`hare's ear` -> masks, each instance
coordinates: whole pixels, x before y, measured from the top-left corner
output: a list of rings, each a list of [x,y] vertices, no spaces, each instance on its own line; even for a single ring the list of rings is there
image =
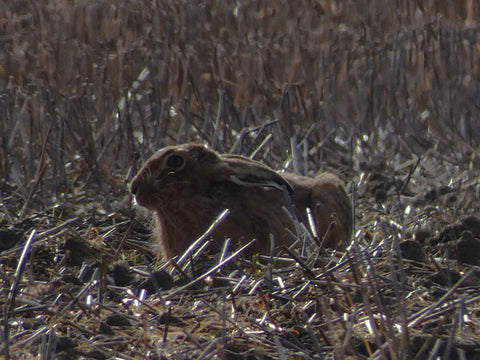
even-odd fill
[[[217,163],[219,162],[219,158],[217,153],[213,151],[202,145],[196,144],[188,144],[184,147],[188,150],[187,151],[193,154],[194,154],[195,160],[199,163],[204,164]]]
[[[248,187],[272,187],[282,191],[285,189],[291,194],[293,191],[293,187],[289,184],[285,178],[273,170],[259,162],[237,155],[226,154],[220,157],[227,163],[230,170],[229,175],[229,179],[235,184]]]

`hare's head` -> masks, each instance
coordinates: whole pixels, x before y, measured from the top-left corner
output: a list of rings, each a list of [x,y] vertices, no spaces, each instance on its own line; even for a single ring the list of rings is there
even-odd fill
[[[202,145],[196,144],[185,144],[183,145],[164,147],[147,160],[131,183],[131,191],[136,197],[137,203],[151,210],[159,210],[166,201],[182,198],[192,198],[196,196],[207,196],[218,185],[230,183],[240,186],[253,186],[272,187],[280,189],[285,188],[291,192],[292,188],[284,178],[274,171],[260,163],[238,155],[220,155]]]

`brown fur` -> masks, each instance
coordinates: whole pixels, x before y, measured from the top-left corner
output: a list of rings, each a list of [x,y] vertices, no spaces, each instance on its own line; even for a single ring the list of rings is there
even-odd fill
[[[227,236],[240,243],[249,241],[254,238],[257,240],[253,251],[268,253],[270,246],[270,234],[274,235],[277,246],[282,244],[291,245],[295,238],[290,234],[295,232],[294,222],[283,208],[291,209],[300,221],[307,225],[306,207],[311,208],[317,231],[321,238],[325,237],[325,246],[340,249],[344,249],[350,240],[352,229],[352,214],[351,203],[340,179],[331,173],[325,173],[313,178],[288,173],[280,174],[261,163],[241,156],[227,154],[221,155],[199,144],[186,144],[177,146],[169,146],[158,151],[145,163],[131,183],[131,190],[139,204],[155,212],[155,224],[154,231],[164,257],[169,258],[180,254],[207,229],[218,214],[227,207],[232,212],[212,234],[215,243],[218,247]]]

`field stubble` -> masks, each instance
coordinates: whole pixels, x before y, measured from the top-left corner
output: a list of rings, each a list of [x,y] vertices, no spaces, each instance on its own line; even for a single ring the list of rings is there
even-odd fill
[[[41,2],[18,1],[0,5],[0,269],[2,281],[2,356],[13,358],[206,358],[367,358],[473,358],[479,354],[478,277],[475,266],[462,251],[462,243],[474,252],[480,231],[478,213],[479,55],[478,5],[474,2],[400,2],[391,7],[380,1],[204,1],[99,1],[69,2],[60,0]],[[127,185],[143,160],[161,146],[188,141],[206,143],[220,151],[250,155],[274,167],[312,175],[327,168],[343,176],[354,199],[356,233],[348,252],[327,253],[295,261],[286,254],[294,266],[275,268],[268,259],[261,262],[203,256],[179,263],[157,263],[149,238],[147,215],[132,206]]]

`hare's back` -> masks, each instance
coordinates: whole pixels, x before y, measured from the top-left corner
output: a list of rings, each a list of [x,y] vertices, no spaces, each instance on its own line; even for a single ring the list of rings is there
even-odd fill
[[[332,173],[326,172],[313,178],[292,174],[284,174],[284,176],[294,189],[292,197],[299,213],[301,219],[305,221],[305,208],[307,207],[311,209],[315,222],[317,232],[319,236],[325,239],[325,246],[338,249],[344,249],[349,243],[352,231],[352,208],[350,199],[345,189],[343,181],[336,175]]]

